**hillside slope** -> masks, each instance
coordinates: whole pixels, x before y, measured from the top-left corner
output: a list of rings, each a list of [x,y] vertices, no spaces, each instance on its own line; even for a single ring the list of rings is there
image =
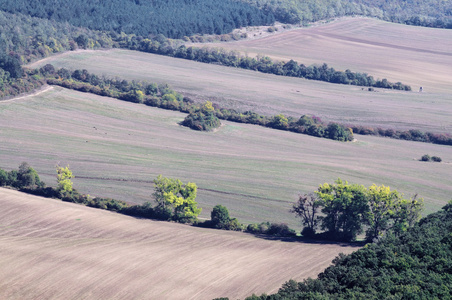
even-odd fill
[[[319,273],[340,252],[349,253],[357,248],[332,244],[304,244],[262,240],[246,234],[196,228],[177,224],[138,219],[50,199],[27,195],[0,187],[0,223],[0,298],[6,299],[209,299],[225,295],[234,299],[255,293],[276,291],[279,285],[290,278],[299,280]]]

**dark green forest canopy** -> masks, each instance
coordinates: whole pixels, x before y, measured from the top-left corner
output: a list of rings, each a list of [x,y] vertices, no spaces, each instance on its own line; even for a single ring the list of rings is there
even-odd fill
[[[306,23],[338,17],[347,16],[365,16],[374,17],[388,21],[412,25],[443,28],[452,28],[452,1],[424,0],[243,0],[259,7],[272,11],[276,20],[285,23]]]
[[[90,1],[82,0],[36,0],[32,1],[24,0],[0,0],[0,6],[2,10],[12,13],[20,13],[36,17],[68,23],[75,26],[86,27],[91,29],[129,33],[144,36],[160,34],[173,38],[179,38],[196,33],[217,34],[225,33],[242,26],[269,25],[275,21],[272,12],[257,7],[243,1],[225,0],[155,0],[151,1],[135,0],[94,0]]]
[[[375,17],[389,21],[431,27],[452,28],[452,1],[422,0],[304,0],[158,0],[149,1],[139,0],[36,0],[32,1],[24,0],[0,0],[0,6],[3,11],[22,14],[56,21],[97,30],[121,32],[143,36],[162,34],[171,38],[179,38],[196,34],[221,34],[230,32],[234,29],[244,26],[269,25],[277,21],[285,23],[305,23],[337,17],[358,15]]]
[[[328,268],[315,279],[309,279],[299,283],[292,280],[284,284],[277,294],[272,295],[252,296],[246,300],[269,299],[287,299],[450,299],[452,294],[452,201],[441,210],[424,218],[417,224],[399,237],[388,235],[376,243],[371,244],[347,256],[341,255],[333,261],[334,265]]]

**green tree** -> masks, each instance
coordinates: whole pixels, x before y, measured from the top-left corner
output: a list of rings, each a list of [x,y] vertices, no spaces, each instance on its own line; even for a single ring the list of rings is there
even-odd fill
[[[8,172],[4,171],[6,170],[0,169],[0,186],[5,186],[9,184],[9,179]]]
[[[401,195],[395,190],[391,191],[389,187],[383,186],[378,186],[374,184],[369,188],[367,193],[369,209],[368,228],[366,232],[366,239],[371,242],[373,239],[383,235],[392,225],[391,224],[396,213],[396,210],[402,199]]]
[[[62,196],[67,195],[72,193],[73,191],[73,182],[70,180],[75,177],[74,176],[72,172],[69,168],[69,165],[65,167],[61,167],[57,165],[56,169],[57,175],[58,188],[57,189]]]
[[[156,203],[155,211],[160,218],[167,219],[172,219],[179,222],[191,222],[196,221],[198,216],[202,209],[197,207],[197,203],[195,199],[197,195],[197,187],[195,183],[187,183],[185,186],[179,179],[167,178],[160,175],[154,181],[155,186],[154,195]]]
[[[23,162],[19,167],[19,169],[17,173],[17,187],[20,188],[29,188],[34,189],[38,187],[42,187],[45,185],[44,184],[40,179],[36,171],[25,162]]]
[[[224,206],[220,205],[216,205],[213,209],[211,213],[211,217],[212,225],[216,228],[222,229],[227,227],[230,221],[229,213],[227,208]]]
[[[325,183],[318,188],[317,195],[323,202],[322,212],[324,215],[321,219],[323,229],[326,229],[329,236],[340,240],[351,241],[355,240],[357,235],[363,232],[363,226],[368,217],[369,208],[367,204],[366,189],[364,186],[356,184],[350,184],[346,181],[342,181],[340,178],[333,184]]]

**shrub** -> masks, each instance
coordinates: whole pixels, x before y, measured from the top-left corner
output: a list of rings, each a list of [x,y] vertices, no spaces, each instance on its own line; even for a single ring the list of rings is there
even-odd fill
[[[431,159],[430,155],[426,154],[421,157],[421,161],[425,161],[426,162],[431,161]]]
[[[440,157],[436,156],[432,156],[431,159],[432,161],[437,162],[441,162],[442,160]]]

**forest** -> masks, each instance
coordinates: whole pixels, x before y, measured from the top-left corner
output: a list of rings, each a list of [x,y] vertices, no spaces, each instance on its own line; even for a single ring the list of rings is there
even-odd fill
[[[4,11],[32,16],[96,30],[122,32],[147,37],[151,35],[161,34],[171,38],[179,38],[196,34],[217,34],[230,33],[233,29],[245,26],[270,25],[277,21],[294,24],[299,23],[307,23],[336,17],[356,15],[375,17],[385,20],[413,25],[447,28],[452,28],[452,4],[448,1],[421,0],[409,1],[334,0],[308,0],[304,1],[282,0],[247,0],[237,1],[229,0],[225,1],[211,0],[175,0],[169,1],[157,0],[153,1],[125,0],[103,1],[104,0],[88,1],[79,0],[71,1],[67,0],[57,1],[53,0],[17,1],[0,0],[0,6]]]
[[[272,295],[250,296],[246,300],[309,299],[450,299],[452,287],[452,200],[443,209],[424,218],[412,228],[398,236],[390,234],[384,237],[377,242],[367,245],[363,248],[349,255],[340,255],[333,261],[333,265],[320,274],[317,279],[307,279],[302,282],[290,281],[286,282],[277,293]]]

